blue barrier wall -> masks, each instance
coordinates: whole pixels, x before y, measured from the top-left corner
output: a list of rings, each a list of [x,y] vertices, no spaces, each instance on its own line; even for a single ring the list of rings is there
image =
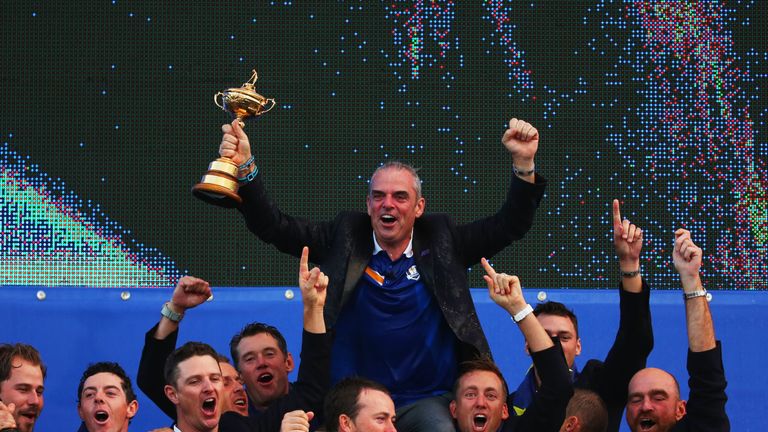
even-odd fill
[[[2,322],[2,342],[22,341],[37,346],[48,366],[45,395],[45,407],[35,432],[75,431],[79,422],[76,411],[76,390],[81,373],[89,363],[102,360],[119,361],[134,379],[145,332],[157,322],[162,304],[170,298],[171,289],[123,289],[54,288],[0,287],[0,315]],[[728,409],[734,431],[763,431],[764,412],[768,411],[768,399],[764,396],[768,385],[768,375],[761,373],[764,357],[768,354],[761,336],[768,334],[768,292],[713,292],[712,308],[718,339],[722,340],[729,396]],[[228,353],[228,339],[248,321],[262,321],[276,325],[286,336],[290,350],[298,357],[301,325],[301,305],[298,290],[291,288],[214,288],[214,300],[188,312],[182,324],[179,341],[198,340],[209,343],[223,353]],[[611,346],[618,324],[618,293],[614,290],[561,290],[546,291],[548,299],[564,302],[572,307],[579,317],[583,351],[576,364],[582,365],[589,358],[603,358]],[[687,395],[687,374],[685,370],[687,343],[683,302],[679,291],[654,291],[651,298],[655,340],[655,347],[648,364],[670,370],[681,381],[683,395]],[[504,311],[491,302],[484,290],[473,290],[473,297],[495,357],[511,386],[515,387],[529,365],[521,335]],[[168,419],[139,391],[140,410],[131,430],[142,431],[169,424]],[[533,304],[539,291],[528,288],[526,296]],[[286,291],[296,294],[295,298],[287,299]]]

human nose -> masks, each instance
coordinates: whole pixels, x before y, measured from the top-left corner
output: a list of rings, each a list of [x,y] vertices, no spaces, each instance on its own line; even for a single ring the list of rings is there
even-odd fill
[[[205,379],[203,382],[203,384],[202,388],[204,392],[212,392],[215,388],[215,386],[213,382],[209,379]]]
[[[28,405],[36,406],[40,404],[42,397],[43,396],[34,391],[32,391],[29,396],[27,400]]]
[[[256,358],[256,364],[258,368],[262,368],[267,366],[267,358],[263,355],[259,354]]]
[[[654,410],[653,409],[653,404],[651,403],[651,399],[647,397],[644,397],[640,408],[642,412],[646,412]]]
[[[387,420],[387,424],[385,428],[385,432],[397,432],[396,428],[394,424],[391,420]]]

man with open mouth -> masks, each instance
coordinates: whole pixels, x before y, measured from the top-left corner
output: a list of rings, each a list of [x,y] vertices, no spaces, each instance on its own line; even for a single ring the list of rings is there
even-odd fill
[[[460,432],[494,432],[501,431],[534,432],[557,430],[564,419],[566,406],[573,393],[568,368],[558,340],[550,337],[533,312],[532,308],[525,300],[518,277],[496,272],[484,257],[480,262],[487,273],[484,277],[492,300],[502,308],[507,311],[525,337],[526,344],[541,377],[541,386],[534,396],[525,413],[520,416],[510,416],[507,401],[509,395],[507,383],[499,369],[490,358],[474,360],[462,363],[461,373],[454,387],[454,399],[450,404],[450,410]]]
[[[594,391],[602,398],[606,405],[609,417],[608,432],[619,432],[626,400],[626,388],[632,375],[646,366],[646,360],[653,347],[653,334],[650,309],[650,289],[640,271],[640,257],[644,240],[642,229],[621,216],[619,200],[612,200],[612,226],[614,246],[618,261],[621,278],[619,285],[619,299],[620,323],[613,345],[604,361],[593,359],[588,360],[582,369],[578,368],[575,360],[582,350],[576,314],[561,302],[549,301],[537,304],[533,312],[549,335],[559,339],[569,368],[574,388],[580,388]],[[539,388],[540,382],[535,364],[529,370],[515,392],[510,397],[511,415],[522,415]]]
[[[241,427],[277,430],[285,412],[298,409],[321,410],[324,396],[330,386],[329,370],[331,338],[326,331],[323,313],[328,278],[319,268],[309,269],[307,249],[299,264],[299,285],[302,294],[304,329],[302,336],[302,359],[296,383],[288,382],[288,375],[294,368],[293,356],[287,351],[287,341],[276,327],[256,322],[247,325],[230,340],[230,350],[234,363],[234,368],[223,355],[219,357],[224,386],[221,401],[222,425],[235,429]],[[137,379],[139,388],[168,416],[175,420],[176,408],[166,397],[162,385],[163,363],[176,344],[179,326],[185,312],[204,303],[212,294],[210,285],[202,279],[186,276],[179,280],[170,300],[163,305],[159,322],[146,333]]]
[[[672,375],[661,369],[647,368],[635,373],[628,386],[628,402],[626,408],[626,420],[632,432],[666,432],[670,431],[723,432],[730,431],[730,423],[725,408],[727,399],[721,345],[716,339],[707,294],[700,277],[702,250],[692,242],[690,232],[679,228],[675,233],[675,242],[673,252],[673,262],[676,270],[680,275],[686,312],[686,321],[689,346],[687,364],[690,391],[688,401],[681,400],[679,383]]]
[[[501,140],[509,158],[511,180],[505,200],[495,214],[467,224],[458,224],[446,214],[425,214],[425,202],[417,169],[407,164],[393,161],[382,164],[372,173],[365,202],[366,211],[342,211],[331,221],[317,222],[283,213],[269,196],[251,149],[249,139],[237,121],[223,125],[219,153],[240,166],[241,187],[238,192],[243,201],[239,208],[249,229],[259,238],[282,252],[298,257],[306,244],[310,247],[312,261],[321,266],[330,279],[325,315],[327,327],[335,329],[331,371],[332,383],[351,375],[365,376],[383,384],[390,390],[398,412],[398,429],[402,432],[454,432],[454,427],[448,406],[459,363],[481,354],[490,355],[490,349],[477,315],[468,285],[467,270],[484,256],[491,257],[525,235],[530,228],[547,182],[534,170],[534,159],[539,143],[539,131],[528,122],[512,118]]]
[[[21,343],[14,344],[0,344],[0,429],[11,429],[15,428],[20,432],[32,432],[36,422],[43,408],[44,400],[43,396],[46,368],[37,349],[29,345]]]
[[[128,432],[129,424],[138,411],[138,402],[129,377],[119,364],[110,362],[99,362],[89,366],[83,374],[78,387],[78,413],[88,432]]]
[[[174,432],[217,432],[219,428],[219,422],[221,414],[220,401],[223,385],[221,370],[218,361],[218,355],[214,349],[207,344],[196,342],[188,342],[170,354],[165,365],[165,392],[166,396],[176,408],[176,422],[174,426]]]

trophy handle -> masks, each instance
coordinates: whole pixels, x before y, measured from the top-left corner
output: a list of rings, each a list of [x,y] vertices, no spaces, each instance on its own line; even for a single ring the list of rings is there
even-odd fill
[[[268,98],[270,99],[266,99],[266,102],[264,106],[266,106],[268,102],[270,104],[269,108],[267,108],[259,114],[263,114],[270,111],[276,104],[275,100],[272,98]]]
[[[224,106],[223,105],[223,100],[222,103],[219,103],[219,96],[222,96],[223,99],[224,94],[221,92],[217,92],[214,96],[214,101],[217,106],[223,110],[225,110]]]

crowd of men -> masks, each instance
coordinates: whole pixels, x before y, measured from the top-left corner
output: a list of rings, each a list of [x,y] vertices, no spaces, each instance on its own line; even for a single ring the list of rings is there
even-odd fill
[[[299,284],[303,305],[303,334],[297,381],[288,382],[296,363],[279,329],[261,322],[249,323],[230,339],[230,359],[200,341],[176,346],[180,324],[187,311],[204,303],[212,294],[208,282],[188,275],[179,280],[169,301],[162,305],[160,321],[146,332],[136,383],[143,393],[169,417],[169,426],[157,431],[189,432],[266,431],[383,431],[420,432],[573,431],[618,431],[623,419],[633,432],[696,431],[730,431],[725,408],[727,397],[720,342],[716,340],[706,292],[700,277],[702,252],[685,229],[675,231],[672,260],[681,280],[688,335],[689,400],[682,400],[677,379],[661,369],[645,367],[653,346],[649,287],[639,270],[644,231],[620,215],[619,201],[612,201],[613,242],[620,273],[620,322],[613,345],[603,360],[589,359],[580,370],[574,361],[581,351],[577,316],[565,305],[550,301],[533,306],[525,299],[519,277],[496,271],[487,260],[527,233],[547,182],[536,172],[534,161],[539,142],[539,131],[526,121],[512,119],[501,140],[512,159],[512,178],[505,201],[496,214],[460,226],[443,214],[426,214],[419,176],[413,167],[399,162],[384,163],[372,175],[366,200],[367,212],[342,211],[333,221],[317,222],[283,213],[269,197],[246,136],[238,120],[224,126],[220,154],[239,165],[241,211],[250,230],[263,241],[299,258]],[[20,343],[0,345],[0,432],[31,432],[43,409],[46,367],[35,347]],[[130,378],[118,363],[101,362],[90,365],[83,374],[76,393],[82,431],[126,432],[140,408]],[[466,269],[480,262],[490,298],[508,314],[523,336],[533,364],[514,390],[495,364],[469,292]]]

